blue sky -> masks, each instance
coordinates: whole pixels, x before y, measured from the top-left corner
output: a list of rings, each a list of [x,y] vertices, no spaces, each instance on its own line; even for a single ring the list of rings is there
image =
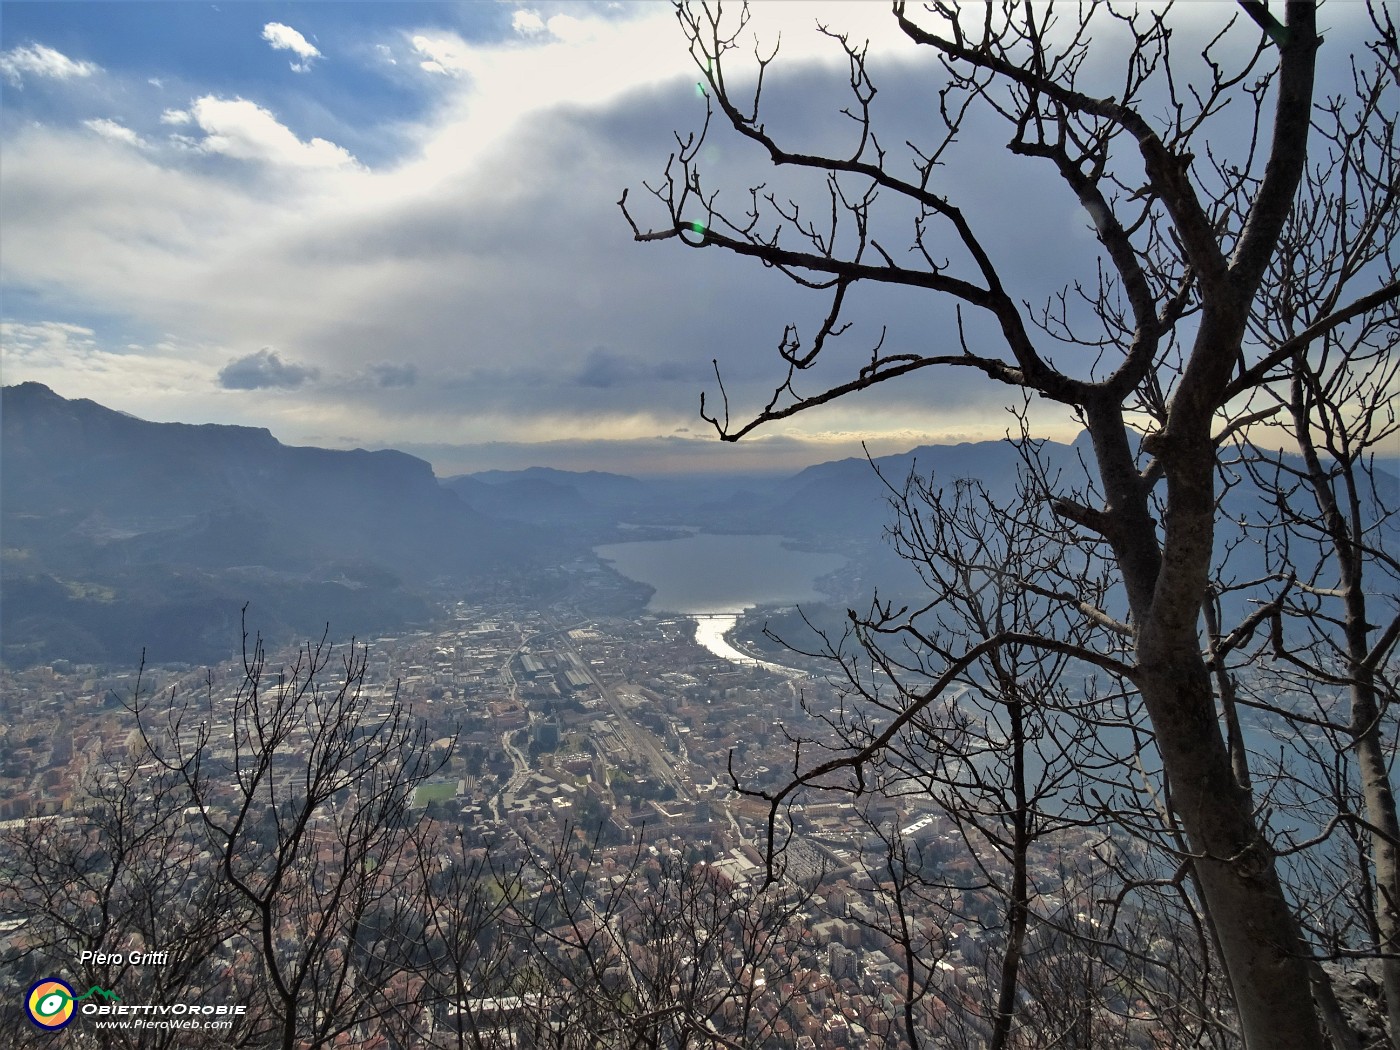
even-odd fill
[[[393,162],[404,145],[392,132],[397,125],[426,118],[436,98],[410,66],[421,57],[403,35],[405,26],[478,40],[510,39],[512,10],[499,4],[337,3],[300,4],[162,2],[4,2],[3,37],[6,51],[24,51],[26,45],[51,48],[73,60],[101,68],[92,93],[27,90],[9,78],[6,108],[29,118],[60,119],[105,100],[110,118],[147,133],[159,132],[158,115],[181,99],[210,93],[252,99],[277,112],[279,121],[302,138],[331,137],[369,166]]]
[[[628,471],[786,469],[857,453],[862,439],[880,453],[931,441],[988,440],[1006,432],[1008,392],[964,375],[917,378],[773,427],[736,447],[715,442],[696,412],[718,357],[736,406],[761,405],[779,377],[773,352],[787,320],[819,318],[825,303],[741,259],[633,242],[615,201],[661,173],[676,129],[694,128],[704,115],[686,45],[668,5],[633,3],[0,3],[0,359],[6,384],[31,380],[150,419],[266,426],[285,443],[400,448],[428,457],[441,474],[533,464]],[[759,4],[754,22],[764,40],[784,39],[771,102],[774,123],[823,146],[848,133],[826,88],[845,84],[844,56],[813,28],[821,20],[868,39],[894,141],[927,131],[931,67],[899,35],[882,3]],[[1004,130],[994,127],[945,173],[949,192],[984,217],[988,239],[1031,302],[1053,293],[1072,266],[1093,273],[1098,247],[1075,200],[1004,164]],[[849,373],[883,324],[893,339],[926,345],[952,332],[952,314],[927,302],[871,294],[854,303],[852,353],[833,364]],[[761,156],[720,134],[707,146],[706,169],[733,188],[770,178]],[[1230,6],[1201,3],[1182,15],[1184,37],[1214,32]],[[1073,421],[1037,407],[1041,432],[1068,438]]]

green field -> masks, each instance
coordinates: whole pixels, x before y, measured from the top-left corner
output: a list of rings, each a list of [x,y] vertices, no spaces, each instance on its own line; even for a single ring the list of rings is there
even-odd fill
[[[457,782],[454,780],[445,782],[421,785],[415,790],[414,801],[414,806],[424,806],[434,802],[445,801],[454,797],[456,793]]]

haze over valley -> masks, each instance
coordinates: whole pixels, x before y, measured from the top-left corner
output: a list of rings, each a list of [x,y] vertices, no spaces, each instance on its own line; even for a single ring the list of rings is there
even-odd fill
[[[22,1050],[1051,1050],[1400,1050],[1400,30],[1383,0],[1133,4],[459,0],[289,4],[0,0],[0,990]]]
[[[899,575],[879,532],[892,517],[881,478],[865,459],[820,464],[790,476],[649,478],[537,468],[436,479],[428,463],[401,453],[287,447],[265,430],[217,425],[151,423],[29,383],[4,388],[2,461],[4,553],[4,657],[13,667],[61,660],[136,665],[143,651],[152,663],[218,661],[238,647],[240,610],[247,604],[253,625],[269,637],[289,640],[330,627],[336,637],[391,633],[432,622],[446,597],[538,588],[543,597],[583,570],[614,574],[608,564],[626,552],[620,573],[645,581],[675,560],[659,604],[641,590],[625,602],[631,610],[732,611],[756,605],[858,601],[880,573]],[[914,462],[950,477],[1012,471],[1015,457],[1008,445],[916,449],[875,463],[886,475],[901,476]],[[705,565],[725,566],[736,581],[714,590]],[[787,565],[773,560],[781,545],[796,545]]]

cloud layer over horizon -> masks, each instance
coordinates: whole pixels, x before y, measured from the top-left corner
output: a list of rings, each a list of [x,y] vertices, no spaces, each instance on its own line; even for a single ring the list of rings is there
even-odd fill
[[[789,320],[811,332],[827,301],[744,259],[634,241],[616,203],[625,187],[642,222],[657,218],[642,183],[660,177],[675,138],[704,120],[686,44],[668,8],[621,5],[291,5],[275,20],[237,4],[223,12],[114,3],[90,29],[53,4],[7,8],[0,58],[8,105],[0,119],[6,163],[0,174],[5,383],[32,380],[148,418],[267,426],[286,443],[435,450],[435,464],[494,466],[534,446],[544,458],[641,468],[668,448],[696,446],[674,462],[763,466],[765,448],[785,464],[853,454],[863,437],[890,451],[934,440],[993,439],[1009,429],[1009,391],[972,376],[946,374],[904,381],[774,427],[743,452],[719,446],[697,412],[700,390],[715,392],[714,359],[737,415],[761,407],[781,378],[775,348]],[[762,4],[763,39],[783,38],[782,59],[771,73],[771,122],[820,147],[849,142],[851,125],[836,113],[847,73],[839,46],[813,29],[827,19],[867,36],[892,127],[916,134],[926,125],[927,67],[879,7]],[[966,164],[948,168],[949,192],[996,221],[987,238],[1032,300],[1053,294],[1066,261],[1091,264],[1097,247],[1085,215],[1060,187],[1037,201],[1033,172],[980,176],[995,140],[968,142]],[[844,357],[805,382],[804,390],[849,375],[885,329],[887,346],[933,346],[956,338],[952,312],[914,296],[858,295]],[[764,157],[732,135],[714,134],[704,156],[706,172],[732,190],[771,178]],[[1044,415],[1046,431],[1064,438],[1073,428],[1064,416]]]

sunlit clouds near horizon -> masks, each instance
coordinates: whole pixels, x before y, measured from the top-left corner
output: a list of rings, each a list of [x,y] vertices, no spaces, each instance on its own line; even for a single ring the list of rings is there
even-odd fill
[[[147,419],[265,426],[287,444],[405,448],[432,461],[440,474],[533,464],[642,473],[682,470],[785,470],[870,449],[896,452],[925,442],[997,439],[1013,426],[1008,391],[968,375],[916,378],[789,421],[735,447],[720,444],[697,413],[701,390],[716,391],[716,358],[736,416],[762,407],[781,378],[775,348],[789,320],[814,328],[827,303],[751,262],[669,243],[636,245],[616,203],[625,188],[640,220],[659,219],[642,183],[660,178],[675,135],[697,128],[705,115],[685,41],[668,6],[624,4],[462,4],[160,5],[123,3],[6,4],[0,38],[0,238],[0,346],[5,384],[33,380]],[[925,127],[928,70],[879,4],[759,5],[760,37],[783,42],[772,76],[771,119],[803,140],[829,146],[849,133],[836,114],[847,73],[840,47],[814,29],[819,20],[868,39],[894,126]],[[1084,214],[1062,195],[1025,205],[1027,183],[988,184],[952,167],[948,192],[968,192],[972,208],[1028,212],[991,243],[1041,296],[1053,290],[1055,260],[1096,248]],[[878,337],[928,346],[953,338],[952,316],[917,300],[875,294],[855,301],[843,355],[814,385],[855,369]],[[708,173],[733,188],[770,178],[762,156],[730,134],[714,133],[703,159]],[[1036,408],[1041,433],[1067,440],[1075,431],[1068,418]]]

